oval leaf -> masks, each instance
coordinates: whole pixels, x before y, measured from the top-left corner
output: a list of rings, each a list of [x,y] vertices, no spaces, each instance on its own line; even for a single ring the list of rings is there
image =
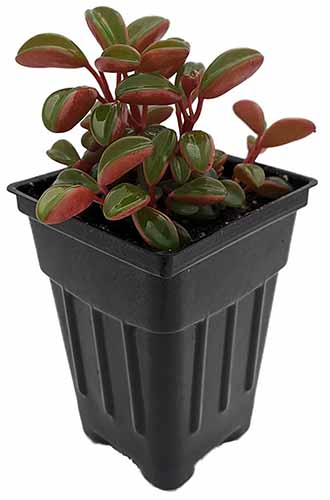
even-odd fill
[[[181,185],[186,183],[189,179],[191,174],[191,171],[188,165],[184,159],[180,156],[175,156],[170,162],[170,169],[171,167],[172,176],[175,182]]]
[[[193,131],[183,134],[180,140],[180,151],[182,156],[186,161],[191,169],[201,173],[206,172],[211,169],[214,159],[215,153],[215,149],[212,137],[208,134],[202,131]]]
[[[227,154],[220,150],[216,149],[215,151],[215,155],[214,160],[212,167],[216,172],[218,176],[221,175],[224,169],[224,166],[228,158],[228,154]]]
[[[200,96],[205,99],[215,98],[227,92],[247,79],[254,74],[261,65],[263,61],[263,57],[258,51],[247,48],[239,48],[227,51],[214,60],[212,64],[207,69],[203,77],[200,88]]]
[[[178,232],[173,222],[163,213],[151,207],[145,207],[134,214],[133,219],[135,226],[141,236],[148,245],[158,250],[178,250],[180,245]]]
[[[85,187],[96,193],[100,191],[96,181],[89,175],[81,170],[74,168],[68,168],[59,173],[59,174],[54,182],[54,185],[62,184],[67,185],[80,185]]]
[[[163,122],[168,119],[171,115],[173,111],[173,108],[169,106],[150,106],[148,108],[147,121],[147,125],[159,124]]]
[[[43,106],[42,115],[43,122],[47,129],[53,132],[64,132],[73,128],[87,113],[92,107],[97,97],[97,92],[94,88],[88,87],[78,87],[76,88],[69,88],[56,91],[47,98]]]
[[[178,72],[176,77],[175,84],[180,90],[183,96],[189,96],[193,91],[198,89],[200,85],[203,75],[205,71],[205,67],[202,63],[186,62],[181,68]]]
[[[177,143],[177,137],[175,132],[169,129],[165,129],[153,138],[153,144],[154,147],[152,155],[147,158],[144,162],[143,171],[144,169],[144,176],[147,183],[150,186],[157,184],[165,174],[169,161],[175,150]]]
[[[169,68],[179,68],[183,64],[189,53],[191,45],[183,40],[174,38],[155,42],[145,49],[145,50],[142,54],[141,64],[139,70],[144,73],[159,71],[161,74],[163,67],[167,68],[165,71],[168,73],[168,67]]]
[[[16,61],[23,66],[44,68],[45,67],[70,68],[78,68],[86,66],[88,62],[85,56],[76,44],[67,38],[61,35],[50,33],[45,33],[34,36],[26,42],[20,48],[16,57]]]
[[[261,143],[264,148],[274,147],[292,142],[304,138],[317,130],[314,123],[306,119],[298,118],[286,118],[278,121],[271,125],[266,131],[264,135]]]
[[[128,183],[123,183],[114,187],[106,196],[103,207],[103,215],[109,220],[119,220],[131,215],[142,208],[149,204],[150,200],[150,196],[145,191],[139,187]]]
[[[250,100],[242,100],[235,103],[233,107],[235,114],[252,130],[259,135],[263,133],[266,127],[265,117],[263,111],[259,105],[255,102]]]
[[[98,150],[100,146],[100,144],[96,142],[93,136],[90,131],[86,131],[82,136],[81,139],[81,143],[84,148],[91,152],[94,152]]]
[[[134,70],[139,66],[141,61],[141,57],[138,51],[134,48],[127,45],[121,44],[116,44],[106,48],[102,54],[103,55],[94,62],[98,70],[102,72],[112,72],[125,73]]]
[[[234,168],[233,174],[233,178],[244,184],[250,188],[255,189],[253,188],[258,188],[264,183],[265,179],[265,174],[263,168],[257,165],[253,164],[241,163],[242,164],[237,164]]]
[[[94,199],[95,193],[84,186],[76,185],[53,185],[43,193],[36,206],[36,215],[39,221],[48,224],[55,224],[63,222],[77,215],[90,206]]]
[[[122,81],[116,89],[116,95],[119,100],[126,103],[135,104],[172,104],[178,102],[181,98],[179,92],[173,84],[167,79],[159,75],[153,74],[147,74],[141,73],[139,74],[133,75]]]
[[[184,246],[189,244],[192,243],[192,239],[188,231],[181,225],[175,221],[174,220],[174,224],[177,230],[179,238],[180,244],[180,246]]]
[[[181,201],[191,204],[198,205],[209,205],[223,202],[227,193],[225,186],[218,180],[206,176],[204,177],[199,177],[180,187],[174,190],[169,196],[170,199]]]
[[[272,177],[268,177],[265,181],[262,186],[257,189],[256,192],[258,196],[270,199],[276,199],[286,194],[287,194],[293,190],[292,186],[286,181],[279,177],[274,176]]]
[[[127,110],[126,105],[118,103],[112,103],[108,104],[103,104],[94,109],[91,115],[90,122],[90,130],[93,136],[98,143],[106,147],[111,142],[119,138],[123,133],[126,126],[127,116]]]
[[[122,17],[117,11],[108,7],[98,7],[86,11],[85,15],[87,23],[92,33],[103,49],[105,49],[111,45],[116,44],[128,44],[128,35],[126,26]]]
[[[57,162],[71,167],[74,163],[80,159],[80,157],[78,153],[74,147],[69,141],[65,140],[59,140],[53,144],[53,145],[46,153],[50,158]]]
[[[244,205],[246,197],[244,191],[238,183],[228,179],[224,179],[220,182],[226,187],[227,193],[223,203],[225,206],[233,208],[240,208]]]
[[[152,141],[144,137],[136,136],[131,136],[127,137],[124,137],[112,143],[104,152],[100,160],[98,172],[98,182],[101,186],[105,186],[115,181],[142,162],[153,153],[153,146]]]
[[[132,22],[128,27],[128,33],[131,46],[132,45],[141,52],[147,47],[154,42],[160,39],[165,34],[168,29],[170,24],[168,20],[162,17],[156,16],[147,16],[138,19]]]
[[[185,216],[189,216],[193,215],[197,213],[199,209],[199,206],[187,203],[173,199],[170,199],[168,204],[171,211],[178,215]]]

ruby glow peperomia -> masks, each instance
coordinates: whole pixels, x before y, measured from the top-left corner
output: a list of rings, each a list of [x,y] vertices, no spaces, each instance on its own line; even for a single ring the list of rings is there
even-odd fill
[[[59,174],[52,186],[45,191],[37,203],[36,214],[41,223],[54,224],[63,222],[81,213],[94,203],[99,203],[105,218],[111,223],[131,216],[138,233],[152,249],[175,251],[192,241],[188,232],[177,220],[201,221],[219,218],[225,209],[241,209],[245,206],[247,193],[260,198],[275,199],[288,193],[292,188],[286,178],[273,176],[266,177],[264,169],[255,163],[258,155],[267,149],[300,139],[316,131],[312,121],[299,118],[288,118],[280,120],[267,127],[263,111],[257,103],[247,100],[238,101],[233,108],[235,113],[255,133],[247,138],[248,157],[233,168],[232,179],[227,176],[224,167],[229,156],[215,146],[212,137],[204,131],[193,129],[202,111],[204,101],[224,94],[253,75],[263,63],[263,55],[254,49],[240,48],[229,50],[220,55],[206,68],[202,63],[186,62],[190,51],[190,44],[182,39],[173,37],[161,40],[169,28],[169,21],[159,16],[142,17],[127,26],[119,12],[107,7],[97,7],[86,12],[86,23],[102,49],[93,67],[76,44],[62,35],[47,33],[32,37],[19,49],[16,60],[20,65],[31,67],[84,68],[92,74],[98,85],[98,89],[88,86],[60,89],[51,94],[44,103],[42,117],[45,126],[54,133],[66,132],[79,123],[84,130],[81,141],[86,150],[81,157],[72,144],[65,139],[57,140],[46,153],[50,158],[66,166]],[[162,125],[172,114],[175,109],[179,133]],[[116,88],[111,92],[106,73],[115,73]]]

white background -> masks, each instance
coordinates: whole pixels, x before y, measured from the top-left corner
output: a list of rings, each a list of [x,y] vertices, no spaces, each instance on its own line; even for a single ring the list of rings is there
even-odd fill
[[[94,445],[83,435],[48,279],[40,272],[27,218],[17,212],[14,197],[4,190],[8,183],[33,176],[57,168],[43,153],[57,138],[44,128],[40,118],[41,105],[48,94],[60,88],[93,82],[85,70],[29,69],[14,64],[15,52],[28,37],[41,32],[59,32],[72,38],[92,60],[99,54],[98,46],[85,24],[84,10],[96,6],[87,1],[12,1],[1,7],[2,114],[1,153],[1,259],[2,321],[0,361],[1,407],[0,443],[1,465],[0,497],[6,500],[100,499],[137,497],[146,499],[171,497],[179,499],[206,498],[269,500],[276,499],[326,499],[330,498],[329,477],[329,355],[329,217],[329,46],[328,15],[324,0],[246,1],[216,2],[209,0],[198,2],[148,0],[113,2],[111,6],[121,11],[127,23],[142,15],[159,14],[173,20],[169,35],[185,38],[193,44],[190,59],[210,63],[220,52],[237,46],[249,46],[260,50],[265,56],[265,63],[255,76],[223,97],[206,103],[200,126],[212,134],[218,147],[233,154],[244,155],[247,129],[232,113],[231,106],[238,98],[256,99],[264,108],[268,122],[287,116],[301,116],[315,120],[319,132],[301,142],[268,151],[261,159],[267,163],[319,178],[319,185],[310,192],[310,204],[298,214],[288,265],[280,274],[260,378],[252,427],[241,440],[216,449],[198,463],[193,478],[177,492],[167,493],[155,489],[144,480],[137,467],[111,448]],[[70,135],[79,147],[78,131]]]

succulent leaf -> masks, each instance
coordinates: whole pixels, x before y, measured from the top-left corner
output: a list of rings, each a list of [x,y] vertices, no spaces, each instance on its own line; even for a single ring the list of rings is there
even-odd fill
[[[173,109],[172,107],[168,106],[149,106],[148,108],[147,121],[147,125],[159,124],[165,121],[172,115]]]
[[[97,142],[95,140],[93,136],[90,131],[86,131],[82,136],[81,139],[81,143],[83,147],[87,150],[91,152],[95,152],[100,148],[100,144]]]
[[[144,170],[144,176],[147,183],[150,186],[156,185],[161,180],[165,173],[170,159],[174,152],[177,145],[177,138],[176,133],[172,130],[166,128],[153,138],[153,147],[154,147],[152,155],[145,159],[143,168]]]
[[[117,103],[111,103],[109,104],[103,104],[95,108],[90,117],[90,130],[93,136],[98,143],[104,146],[108,145],[113,141],[119,138],[123,133],[126,126],[127,116],[127,109],[125,104]]]
[[[95,62],[97,69],[102,72],[125,73],[135,70],[139,66],[141,61],[141,57],[139,52],[134,48],[128,45],[120,44],[116,44],[108,47],[104,50],[101,56]]]
[[[181,247],[191,243],[192,241],[192,239],[187,229],[182,226],[182,225],[175,221],[174,220],[174,224],[177,230]]]
[[[198,90],[205,70],[205,66],[201,63],[190,62],[186,62],[180,69],[177,73],[175,81],[175,85],[179,88],[181,92],[184,97],[188,96],[194,91]]]
[[[221,182],[226,187],[227,193],[223,203],[225,206],[233,208],[240,208],[244,205],[246,197],[244,191],[238,183],[228,179],[222,179]]]
[[[50,158],[57,162],[71,167],[74,163],[80,159],[80,157],[78,153],[74,147],[69,141],[65,140],[60,140],[55,142],[52,146],[46,153]]]
[[[85,15],[88,26],[96,39],[103,49],[105,49],[111,45],[116,44],[128,44],[128,33],[123,19],[119,12],[108,7],[98,7],[86,11]]]
[[[266,130],[261,143],[264,148],[274,147],[292,142],[303,138],[316,131],[315,124],[309,120],[300,118],[285,118],[274,123]]]
[[[181,97],[179,92],[173,84],[169,80],[162,76],[154,74],[139,73],[128,77],[119,84],[116,90],[116,97],[122,102],[133,104],[149,104],[154,105],[169,104],[173,104],[179,101]]]
[[[189,204],[198,205],[206,205],[220,203],[224,201],[227,191],[223,183],[216,179],[205,176],[199,177],[176,189],[169,195],[170,200],[172,199],[185,202]]]
[[[162,17],[156,16],[147,16],[138,19],[132,22],[128,27],[129,40],[131,45],[141,52],[147,47],[154,42],[158,40],[165,34],[168,29],[170,24],[168,20]]]
[[[260,135],[263,133],[266,127],[266,123],[263,111],[259,105],[255,102],[250,100],[242,100],[234,103],[233,109],[236,115],[252,130],[257,134]]]
[[[265,182],[256,190],[258,196],[270,199],[276,199],[292,191],[292,186],[288,182],[281,178],[274,176],[266,178]]]
[[[191,174],[191,170],[188,165],[186,161],[182,157],[177,155],[172,158],[170,162],[170,166],[173,178],[176,183],[180,185],[185,184],[189,179]]]
[[[201,173],[206,172],[211,169],[214,159],[215,153],[215,149],[212,137],[208,134],[202,131],[193,131],[191,132],[187,132],[183,134],[180,140],[180,151],[182,156],[186,161],[191,169]]]
[[[168,68],[171,68],[171,71],[176,72],[175,69],[179,69],[184,62],[188,55],[190,50],[190,45],[183,40],[174,38],[155,42],[145,49],[142,54],[141,64],[139,70],[144,73],[149,73],[157,71],[161,73],[164,68],[167,75],[168,73]]]
[[[141,236],[148,245],[158,250],[170,250],[174,251],[179,249],[180,243],[178,232],[174,224],[168,216],[161,212],[151,207],[145,207],[135,213],[132,217],[136,228]]]
[[[85,187],[96,193],[98,193],[100,190],[95,179],[86,173],[81,170],[74,168],[67,168],[59,173],[53,185],[80,185]]]
[[[176,200],[172,198],[172,199],[169,200],[169,206],[171,211],[178,215],[185,216],[190,216],[197,213],[199,209],[199,206]]]
[[[104,201],[103,210],[104,217],[110,220],[119,220],[131,215],[142,208],[149,204],[150,200],[150,196],[140,187],[129,183],[123,183],[114,187],[107,195]]]
[[[243,163],[235,165],[233,173],[233,178],[253,189],[258,188],[264,183],[265,179],[265,174],[263,168],[257,165],[253,164]]]
[[[224,169],[224,166],[228,158],[228,154],[227,154],[220,150],[216,149],[215,151],[215,155],[214,160],[212,167],[216,172],[218,176],[221,175]]]

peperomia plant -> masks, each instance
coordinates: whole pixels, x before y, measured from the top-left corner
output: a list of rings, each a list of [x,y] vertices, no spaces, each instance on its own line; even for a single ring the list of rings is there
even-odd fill
[[[100,205],[107,220],[117,221],[130,216],[143,240],[154,249],[175,251],[191,241],[188,231],[176,221],[179,216],[199,220],[219,217],[226,207],[239,208],[245,205],[247,192],[254,192],[257,196],[273,199],[289,192],[292,188],[285,179],[278,177],[266,177],[263,168],[255,164],[258,155],[266,149],[300,139],[316,130],[312,121],[296,118],[282,119],[267,128],[262,109],[255,102],[246,100],[237,102],[233,110],[257,136],[248,136],[248,151],[246,159],[234,168],[232,178],[227,178],[223,171],[228,155],[215,148],[213,139],[208,133],[194,129],[205,100],[221,96],[253,75],[263,63],[261,52],[248,48],[239,48],[226,51],[214,60],[206,70],[202,63],[186,62],[190,49],[189,43],[179,38],[161,39],[169,27],[169,21],[161,17],[144,17],[133,22],[127,27],[121,15],[109,7],[98,7],[86,12],[87,24],[103,51],[92,66],[77,45],[64,36],[47,33],[38,35],[28,40],[19,50],[16,59],[19,64],[30,67],[84,68],[92,74],[98,85],[98,89],[86,86],[58,90],[48,97],[43,105],[42,118],[46,128],[55,133],[66,132],[79,123],[85,130],[80,141],[86,150],[81,157],[71,143],[62,139],[56,142],[47,153],[50,158],[67,166],[59,174],[52,186],[43,193],[37,204],[36,215],[41,222],[48,224],[61,223],[81,213],[93,203]],[[178,133],[160,124],[170,117],[174,109],[178,124]],[[116,80],[115,90],[111,92],[106,75],[114,72]]]

